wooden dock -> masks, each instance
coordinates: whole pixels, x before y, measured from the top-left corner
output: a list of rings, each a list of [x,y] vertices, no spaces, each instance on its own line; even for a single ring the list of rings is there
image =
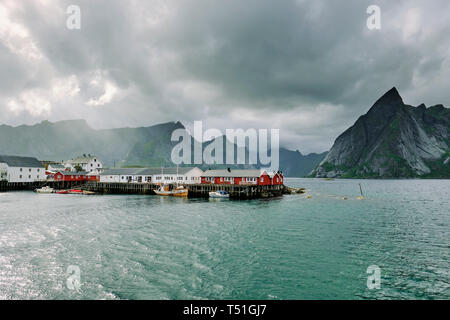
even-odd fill
[[[76,188],[103,194],[142,194],[155,195],[154,190],[160,187],[158,185],[149,183],[103,183],[91,181],[80,184],[80,182],[72,182],[52,181],[25,183],[10,183],[3,181],[0,184],[0,192],[27,190],[33,190],[41,187],[45,185],[59,190],[64,189]],[[265,185],[226,185],[204,184],[185,185],[189,190],[188,198],[208,198],[211,191],[223,190],[229,193],[231,199],[252,199],[277,197],[281,196],[287,192],[287,188],[283,185],[275,185],[271,186]]]
[[[227,191],[232,199],[248,199],[265,198],[278,197],[285,193],[285,187],[282,185],[267,186],[251,185],[225,185],[203,184],[191,184],[186,186],[189,190],[188,198],[208,198],[211,191],[223,190]],[[99,193],[122,194],[148,194],[153,195],[155,194],[153,190],[157,189],[159,186],[155,184],[145,183],[109,183],[87,182],[82,189]]]
[[[80,188],[84,185],[79,182],[73,181],[74,182],[54,181],[50,181],[28,182],[14,182],[0,181],[0,192],[19,191],[32,191],[36,189],[36,188],[40,188],[44,186],[48,186],[57,189],[61,189]]]
[[[40,183],[31,182],[27,183],[27,182],[20,183],[22,182],[16,182],[16,183],[4,181],[0,181],[0,192],[14,191],[29,190],[34,190],[39,184]]]

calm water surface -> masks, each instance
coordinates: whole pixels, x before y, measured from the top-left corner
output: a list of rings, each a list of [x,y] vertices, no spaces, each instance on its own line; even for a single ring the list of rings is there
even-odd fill
[[[307,188],[312,198],[307,200],[304,195],[291,195],[269,200],[235,201],[192,200],[133,195],[41,195],[28,192],[0,193],[0,299],[450,299],[450,180],[350,180],[288,179],[287,185]],[[367,268],[372,264],[381,268],[381,289],[372,291],[367,288]],[[66,283],[68,266],[79,266],[81,273],[81,286],[78,291],[68,289]],[[359,193],[358,182],[362,185],[366,200],[355,200]]]

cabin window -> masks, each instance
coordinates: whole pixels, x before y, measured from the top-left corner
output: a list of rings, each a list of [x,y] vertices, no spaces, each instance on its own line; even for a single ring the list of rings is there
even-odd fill
[[[20,168],[20,172],[24,171],[23,170],[23,168]]]
[[[29,172],[31,172],[31,168],[30,167]]]
[[[28,179],[31,179],[31,175],[27,176],[30,178]]]
[[[262,176],[261,181],[262,182],[264,182],[264,178]]]
[[[22,175],[20,175],[19,178],[22,179]]]
[[[39,179],[39,175],[37,175],[37,179]]]

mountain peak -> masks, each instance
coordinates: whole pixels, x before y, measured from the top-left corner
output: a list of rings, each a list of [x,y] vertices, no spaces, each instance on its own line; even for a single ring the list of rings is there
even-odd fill
[[[375,104],[382,103],[399,104],[403,104],[403,102],[402,98],[399,93],[395,86],[393,87],[382,96]]]
[[[318,177],[409,177],[430,176],[443,178],[449,176],[448,168],[443,165],[443,156],[448,150],[449,138],[450,113],[438,107],[426,108],[425,104],[421,104],[417,108],[404,104],[402,98],[395,87],[383,95],[372,107],[366,115],[360,117],[353,125],[337,138],[329,153],[313,174]]]
[[[384,114],[389,117],[391,115],[404,105],[402,98],[399,93],[395,87],[386,92],[382,97],[378,99],[375,103],[370,109],[368,113],[373,115],[376,114]]]

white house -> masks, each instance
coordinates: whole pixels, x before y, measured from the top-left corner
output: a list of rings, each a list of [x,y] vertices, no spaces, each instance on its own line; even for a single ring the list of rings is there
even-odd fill
[[[64,171],[65,170],[65,166],[61,164],[53,163],[48,165],[47,171],[55,173],[60,171]]]
[[[100,182],[111,182],[134,183],[150,183],[177,184],[175,183],[184,184],[192,184],[201,183],[201,176],[204,172],[202,170],[196,167],[181,167],[179,168],[133,168],[108,169],[100,174]]]
[[[185,184],[201,184],[201,177],[204,172],[197,167],[180,167],[178,168],[152,168],[153,170],[157,170],[157,173],[153,174],[152,178],[152,182],[155,183],[172,184],[176,183]]]
[[[4,155],[0,155],[0,181],[2,180],[10,182],[30,182],[43,181],[46,179],[45,168],[36,158],[31,157],[9,156]]]
[[[64,167],[69,169],[71,171],[77,171],[77,167],[81,168],[81,171],[91,172],[95,172],[99,173],[103,172],[103,162],[97,157],[93,155],[87,154],[89,155],[85,155],[69,160],[68,160],[63,163]]]
[[[122,183],[131,182],[138,182],[137,179],[137,174],[138,172],[143,170],[143,168],[118,168],[116,169],[107,169],[100,173],[100,182],[124,182]]]

